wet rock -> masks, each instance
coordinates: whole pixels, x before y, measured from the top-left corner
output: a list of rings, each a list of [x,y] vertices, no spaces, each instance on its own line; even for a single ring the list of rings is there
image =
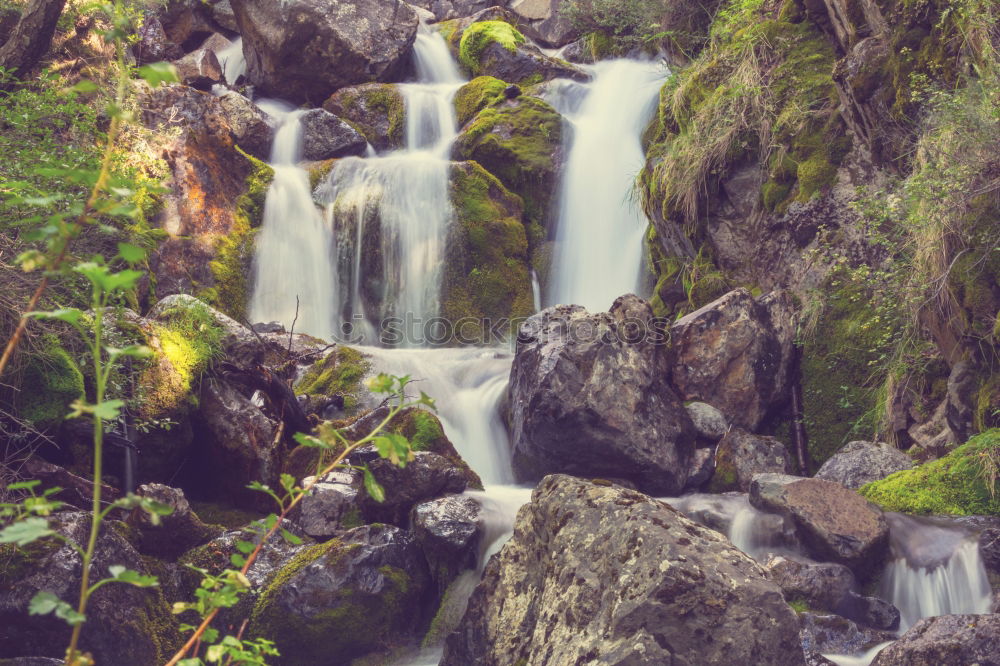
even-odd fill
[[[839,614],[862,625],[883,630],[894,631],[900,627],[900,611],[892,604],[878,597],[864,596],[852,591],[836,610]]]
[[[510,28],[516,44],[515,48],[511,49],[505,44],[490,40],[485,36],[479,37],[475,32],[497,29],[485,27],[499,22],[481,22],[472,24],[464,31],[461,39],[462,43],[476,39],[486,41],[485,45],[481,44],[475,49],[476,55],[475,61],[465,57],[461,61],[473,76],[489,75],[504,81],[526,85],[564,78],[582,81],[588,80],[589,76],[584,70],[565,61],[547,56],[536,46],[526,41],[514,27]],[[467,53],[473,49],[467,49],[461,53]]]
[[[406,75],[418,24],[417,14],[402,0],[293,0],[277,4],[271,0],[230,0],[244,41],[248,79],[263,95],[271,95],[292,101],[319,104],[338,88],[373,81],[398,81]]]
[[[880,509],[853,491],[833,482],[775,474],[761,474],[753,479],[750,489],[750,503],[757,508],[787,516],[794,523],[798,537],[813,557],[846,565],[860,578],[865,579],[871,576],[885,557],[888,545],[888,525]]]
[[[323,104],[323,108],[351,123],[376,150],[382,151],[401,148],[404,142],[405,120],[405,104],[402,96],[394,85],[382,83],[370,83],[342,88],[331,95]]]
[[[521,479],[536,479],[553,472],[628,479],[647,492],[674,496],[684,487],[694,442],[694,430],[685,410],[665,379],[649,304],[633,295],[617,298],[609,313],[591,314],[579,306],[555,306],[529,318],[521,327],[511,374],[511,415],[514,469]]]
[[[160,525],[154,525],[148,514],[140,509],[134,510],[130,518],[130,523],[138,528],[139,536],[135,544],[140,553],[164,559],[174,560],[188,550],[219,536],[223,531],[222,526],[205,524],[191,508],[182,490],[158,483],[143,484],[137,489],[137,494],[170,507],[174,510],[169,515],[160,517]]]
[[[462,496],[448,496],[414,506],[411,516],[412,531],[428,562],[432,577],[442,595],[452,581],[463,571],[475,568],[482,531],[480,520],[481,507],[473,498]]]
[[[533,38],[549,48],[557,48],[568,44],[579,36],[579,31],[574,28],[571,23],[560,14],[560,7],[563,0],[511,0],[510,9],[517,16],[527,23],[526,32]]]
[[[616,486],[600,485],[568,476],[547,476],[533,492],[532,502],[520,510],[513,538],[491,559],[457,630],[447,640],[442,666],[488,663],[498,665],[587,663],[599,655],[601,664],[769,664],[775,666],[804,664],[795,615],[759,566],[717,533],[694,524],[668,506],[639,493]]]
[[[799,613],[801,643],[806,652],[834,654],[857,654],[862,653],[884,642],[895,640],[895,635],[890,632],[860,627],[853,622],[840,616],[811,612]]]
[[[982,615],[947,615],[922,619],[895,642],[880,652],[872,662],[872,666],[940,666],[946,664],[992,666],[1000,663],[1000,614]]]
[[[359,508],[362,483],[360,472],[353,470],[334,470],[314,485],[311,491],[300,503],[300,507],[295,522],[311,537],[322,540],[327,539],[346,528],[359,527],[363,522]],[[310,481],[311,477],[307,477],[300,483],[303,487]]]
[[[365,494],[362,499],[364,515],[369,522],[385,522],[405,527],[408,523],[410,510],[417,504],[446,494],[463,492],[467,486],[467,478],[463,469],[443,456],[425,451],[414,452],[414,459],[408,463],[405,468],[398,467],[388,460],[380,458],[369,463],[369,467],[373,475],[386,491],[385,501],[377,503]]]
[[[715,470],[715,447],[703,447],[695,449],[692,453],[688,468],[688,477],[685,484],[685,490],[692,490],[697,491],[711,479]]]
[[[258,159],[265,160],[269,158],[275,130],[264,113],[246,97],[234,91],[229,91],[219,97],[219,101],[224,115],[230,127],[233,138],[239,147]]]
[[[978,543],[980,556],[987,571],[995,575],[1000,575],[1000,528],[987,528],[982,531],[979,536]]]
[[[710,485],[713,492],[723,492],[733,490],[748,491],[754,475],[768,473],[784,474],[790,472],[790,457],[784,445],[776,438],[751,434],[741,429],[737,428],[729,431],[720,441],[715,451],[715,471]]]
[[[213,378],[202,383],[198,420],[205,435],[205,440],[196,465],[203,468],[203,475],[214,480],[215,486],[225,492],[244,499],[264,508],[270,505],[266,495],[248,490],[245,486],[256,481],[276,488],[280,472],[282,448],[280,438],[276,438],[277,425],[227,380]]]
[[[300,118],[302,128],[303,156],[304,160],[322,160],[363,154],[367,145],[366,139],[347,123],[324,109],[314,109],[304,113]]]
[[[20,549],[8,543],[0,547],[0,627],[0,654],[64,657],[69,631],[65,623],[52,615],[28,615],[28,603],[39,591],[46,591],[76,607],[82,569],[80,556],[72,547],[46,538]],[[82,630],[81,649],[92,654],[98,664],[149,664],[165,662],[179,645],[180,633],[161,591],[156,588],[140,588],[123,584],[102,585],[91,597],[87,609],[87,621]],[[121,565],[147,576],[151,573],[140,555],[122,535],[129,532],[128,527],[118,521],[106,521],[97,542],[92,572],[103,577],[110,566]],[[86,546],[91,520],[86,512],[62,512],[52,517],[49,522],[53,529],[78,544]]]
[[[93,489],[93,481],[80,477],[59,466],[46,461],[39,457],[33,455],[26,460],[21,468],[21,473],[23,478],[41,481],[39,489],[44,489],[57,487],[63,489],[52,498],[81,509],[88,510],[92,507]],[[101,493],[103,501],[113,501],[120,496],[119,490],[102,483]],[[92,430],[88,429],[88,434],[92,436]]]
[[[382,646],[390,639],[397,641],[405,638],[421,625],[434,600],[427,565],[416,541],[410,533],[392,526],[372,525],[350,530],[338,538],[313,548],[286,565],[262,594],[253,611],[249,634],[274,639],[281,654],[280,664],[330,663],[333,654],[337,663],[344,663]]]
[[[174,62],[180,80],[183,84],[199,90],[208,91],[216,84],[225,82],[223,71],[215,52],[210,49],[199,49]]]
[[[684,405],[698,436],[712,442],[718,442],[728,431],[730,426],[722,412],[708,404],[701,402],[691,402]]]
[[[868,483],[882,479],[898,471],[912,469],[913,461],[909,456],[890,445],[863,441],[854,441],[848,443],[823,464],[816,474],[815,478],[836,482],[848,488],[857,489]]]
[[[671,328],[671,340],[675,360],[671,368],[671,379],[684,401],[703,401],[719,409],[731,424],[754,431],[769,411],[787,401],[794,337],[793,314],[794,308],[790,295],[784,292],[774,292],[756,301],[746,289],[737,289],[679,320]]]

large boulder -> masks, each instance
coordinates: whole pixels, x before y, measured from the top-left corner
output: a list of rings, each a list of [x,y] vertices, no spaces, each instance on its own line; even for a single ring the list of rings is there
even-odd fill
[[[510,83],[529,85],[560,78],[586,80],[590,77],[584,70],[567,62],[546,55],[535,45],[527,41],[520,31],[511,24],[502,20],[488,20],[473,23],[464,29],[458,39],[458,55],[460,63],[474,76],[489,75]]]
[[[408,525],[410,511],[416,504],[448,494],[464,492],[468,484],[468,479],[463,469],[444,456],[428,451],[416,451],[413,460],[407,463],[405,467],[399,467],[386,459],[378,458],[369,462],[368,466],[376,480],[386,489],[384,502],[376,502],[366,494],[362,496],[362,509],[367,521],[389,523],[404,527]]]
[[[69,545],[49,538],[21,548],[8,544],[0,545],[0,639],[0,654],[64,657],[70,631],[64,621],[51,615],[28,615],[28,603],[39,592],[49,592],[76,608],[82,568],[80,555]],[[125,584],[107,584],[91,595],[86,612],[87,620],[82,631],[80,647],[102,664],[152,664],[165,662],[179,645],[180,633],[162,593],[158,588],[140,588]],[[128,527],[117,521],[106,521],[97,541],[91,579],[106,577],[109,567],[119,565],[146,575],[151,573],[142,557],[122,535],[128,533]],[[91,520],[86,512],[64,512],[51,517],[50,524],[59,534],[84,547],[87,542]]]
[[[853,441],[846,445],[824,463],[816,474],[815,478],[836,482],[848,488],[857,489],[868,483],[880,480],[896,472],[913,468],[913,460],[905,453],[887,444],[862,441]]]
[[[754,478],[750,490],[750,502],[755,508],[787,516],[794,523],[798,537],[811,555],[819,559],[841,563],[849,567],[859,578],[868,579],[876,572],[887,552],[889,531],[887,522],[881,510],[853,491],[833,482],[776,474],[761,474]]]
[[[520,510],[512,539],[490,560],[459,627],[447,640],[442,666],[462,666],[489,663],[497,666],[599,663],[609,665],[642,664],[765,664],[776,666],[804,664],[795,615],[758,565],[719,534],[691,522],[665,504],[626,488],[558,475],[546,477],[533,493],[531,502]]]
[[[324,109],[312,109],[302,114],[300,120],[302,131],[302,150],[304,159],[315,161],[364,154],[368,142],[362,135],[342,119]]]
[[[322,540],[330,538],[343,529],[357,527],[364,523],[360,510],[360,497],[363,492],[361,475],[355,470],[336,470],[314,482],[311,489],[300,502],[294,521],[311,537]],[[315,479],[308,477],[302,480],[303,487]]]
[[[447,496],[417,505],[411,513],[411,528],[427,559],[433,579],[440,593],[444,593],[449,584],[463,571],[475,567],[482,533],[480,522],[481,506],[473,499],[466,496]]]
[[[609,313],[591,314],[579,306],[555,306],[529,318],[519,330],[510,386],[510,410],[515,471],[521,479],[537,479],[554,472],[628,479],[649,493],[675,495],[684,487],[695,437],[690,418],[667,382],[650,305],[633,295],[617,298]]]
[[[342,88],[333,93],[323,104],[324,109],[342,118],[352,124],[376,150],[382,151],[401,148],[404,142],[405,124],[405,104],[402,96],[396,86],[383,83],[369,83],[360,85]]]
[[[677,321],[670,329],[675,361],[671,368],[671,379],[684,401],[703,401],[719,409],[732,424],[754,431],[768,413],[787,399],[795,333],[793,318],[794,307],[790,295],[784,292],[774,292],[757,300],[746,289],[736,289]]]
[[[982,615],[947,615],[922,619],[894,643],[880,652],[872,662],[872,666],[941,666],[945,664],[991,666],[997,666],[1000,662],[1000,614]]]
[[[729,431],[720,441],[715,451],[715,470],[711,483],[711,491],[722,492],[737,490],[744,492],[748,491],[753,477],[758,474],[769,473],[785,474],[790,472],[790,458],[784,445],[774,437],[754,435],[737,428]]]
[[[212,49],[202,49],[192,52],[173,63],[177,71],[178,77],[183,84],[201,90],[210,91],[213,85],[225,82],[224,72],[216,54]]]
[[[547,220],[552,202],[559,185],[559,174],[563,158],[563,122],[558,112],[543,100],[525,94],[512,99],[492,97],[463,128],[453,145],[454,159],[476,161],[497,178],[512,192],[522,197],[528,222],[543,226]],[[475,86],[479,79],[467,85]]]
[[[847,655],[861,654],[881,644],[895,640],[896,636],[890,632],[859,626],[850,620],[840,616],[814,612],[804,612],[799,614],[800,626],[800,636],[805,653],[821,653]]]
[[[526,31],[530,36],[549,48],[558,48],[570,43],[579,35],[579,31],[573,27],[570,21],[560,14],[560,9],[564,0],[511,0],[510,9],[518,18],[527,23]]]
[[[692,421],[696,432],[699,437],[709,442],[715,443],[722,439],[730,429],[730,425],[723,414],[717,409],[706,403],[694,401],[685,404],[685,408]]]
[[[386,641],[404,639],[421,626],[434,601],[427,564],[417,542],[408,532],[392,526],[372,525],[353,529],[337,538],[307,550],[283,568],[262,594],[254,609],[249,630],[251,635],[274,640],[281,654],[278,664],[343,664],[385,645]]]
[[[272,0],[232,0],[232,5],[243,40],[248,80],[257,87],[260,93],[294,101],[320,104],[338,88],[373,81],[396,81],[404,77],[410,67],[410,51],[416,35],[418,20],[416,12],[401,0],[293,0],[277,3]]]
[[[275,129],[266,115],[246,97],[234,91],[229,91],[218,97],[224,115],[230,127],[233,138],[239,147],[260,160],[269,160],[272,142],[275,134]]]

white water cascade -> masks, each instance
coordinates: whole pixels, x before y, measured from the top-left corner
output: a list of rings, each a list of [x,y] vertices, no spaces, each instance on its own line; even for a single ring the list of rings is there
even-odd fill
[[[449,196],[449,150],[457,131],[452,99],[463,81],[442,37],[437,32],[423,26],[416,38],[414,53],[419,82],[398,85],[406,106],[405,148],[382,156],[340,159],[317,190],[317,199],[326,205],[326,219],[335,236],[335,266],[342,280],[333,302],[339,329],[369,344],[379,341],[379,324],[394,317],[402,336],[392,344],[416,348],[424,341],[421,324],[437,316],[445,245],[453,211]]]
[[[631,60],[616,60],[597,63],[591,69],[594,78],[589,84],[558,80],[546,98],[573,126],[560,196],[556,245],[551,280],[544,302],[548,305],[560,303],[579,304],[594,312],[605,311],[619,295],[639,291],[643,262],[643,239],[648,223],[634,194],[635,177],[645,161],[640,139],[653,113],[660,89],[668,73],[660,63]]]
[[[217,58],[222,69],[227,84],[231,87],[235,85],[239,78],[245,74],[247,66],[242,46],[242,38],[238,37],[231,42],[229,46],[217,52]]]
[[[299,119],[301,113],[280,102],[269,100],[257,101],[259,107],[279,123],[273,142],[270,161],[275,174],[266,197],[262,225],[257,237],[253,289],[249,313],[253,321],[278,321],[290,328],[294,322],[295,330],[328,339],[333,332],[333,314],[332,305],[337,276],[331,269],[329,254],[332,238],[329,230],[313,201],[308,173],[296,164],[301,159],[302,129]]]

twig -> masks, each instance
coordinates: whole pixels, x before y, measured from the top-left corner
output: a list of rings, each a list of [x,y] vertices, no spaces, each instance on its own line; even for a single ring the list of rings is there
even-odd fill
[[[289,331],[288,348],[288,354],[291,354],[292,343],[292,339],[294,331],[295,325],[297,321],[299,313],[299,297],[296,293],[296,306],[295,315],[293,320]]]

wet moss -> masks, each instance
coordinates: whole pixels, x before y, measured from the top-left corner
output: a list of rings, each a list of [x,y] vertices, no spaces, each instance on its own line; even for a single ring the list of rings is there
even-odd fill
[[[525,38],[515,27],[504,21],[493,20],[476,22],[470,25],[462,34],[459,46],[459,61],[466,67],[475,74],[479,73],[480,65],[480,57],[483,50],[492,43],[497,43],[510,52],[515,52],[518,46],[525,42]]]
[[[941,459],[925,463],[913,469],[895,473],[884,479],[863,486],[858,492],[886,510],[920,514],[1000,515],[1000,500],[995,487],[1000,459],[1000,429],[991,429],[976,436]]]
[[[41,428],[57,424],[64,419],[70,410],[69,405],[84,395],[84,376],[67,350],[61,346],[56,336],[46,336],[42,341],[38,351],[32,353],[24,369],[20,382],[20,390],[17,395],[17,406],[19,415]]]
[[[341,395],[344,399],[344,410],[350,414],[357,410],[365,388],[363,384],[364,377],[371,371],[370,361],[363,353],[350,347],[341,346],[312,365],[295,385],[296,395]]]
[[[460,88],[455,95],[454,102],[457,120],[459,127],[463,126],[484,108],[500,104],[504,99],[504,91],[507,87],[507,83],[492,76],[479,76]]]
[[[250,296],[255,233],[263,221],[264,201],[274,175],[273,169],[265,163],[247,154],[237,147],[236,149],[251,165],[250,172],[246,180],[244,194],[239,198],[234,216],[234,225],[230,232],[216,241],[216,257],[208,264],[214,278],[214,286],[199,291],[199,298],[240,322],[246,319],[246,309]]]
[[[405,102],[402,95],[394,84],[370,83],[355,87],[342,89],[330,100],[337,100],[334,106],[327,104],[325,108],[341,117],[368,140],[370,144],[380,149],[401,147],[404,141],[405,121]]]

